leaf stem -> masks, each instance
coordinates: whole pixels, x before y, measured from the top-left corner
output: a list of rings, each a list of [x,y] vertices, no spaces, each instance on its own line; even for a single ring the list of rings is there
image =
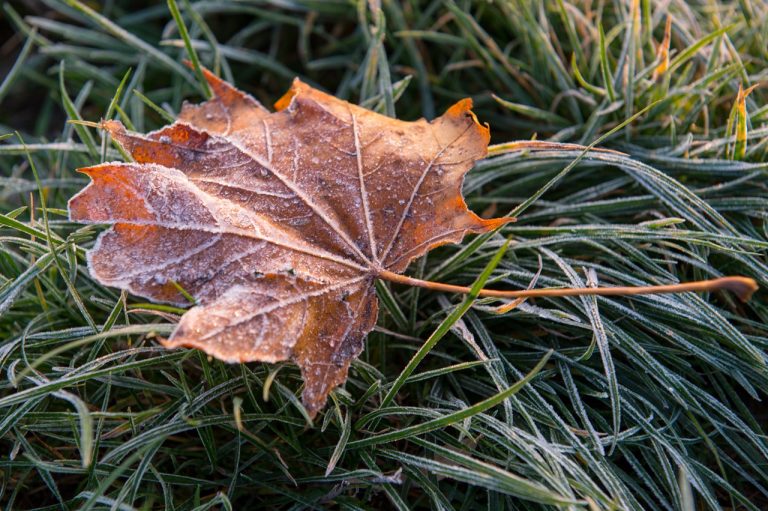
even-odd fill
[[[734,293],[743,301],[747,301],[758,288],[757,283],[753,279],[740,276],[730,276],[715,279],[676,284],[648,286],[626,286],[582,288],[548,288],[525,290],[506,290],[480,289],[478,297],[515,298],[555,297],[595,295],[606,296],[616,296],[692,292],[703,292],[717,290],[728,290]],[[386,270],[381,270],[378,274],[379,278],[396,283],[439,291],[466,294],[472,291],[469,287],[441,283],[413,278]]]

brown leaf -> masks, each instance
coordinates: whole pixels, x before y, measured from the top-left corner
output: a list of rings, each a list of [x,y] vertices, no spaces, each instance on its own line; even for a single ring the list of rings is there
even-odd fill
[[[252,98],[206,72],[215,97],[200,105],[185,105],[176,123],[146,135],[128,132],[119,121],[104,121],[101,126],[134,157],[135,163],[107,163],[82,169],[93,181],[69,202],[72,221],[113,224],[88,253],[89,272],[99,281],[157,301],[186,304],[175,282],[197,299],[198,305],[189,310],[164,345],[194,347],[227,362],[295,360],[306,382],[302,400],[312,416],[323,406],[330,391],[345,381],[350,363],[362,350],[364,337],[375,326],[378,307],[373,282],[384,269],[401,274],[413,259],[442,244],[460,241],[466,233],[489,231],[511,219],[483,220],[468,210],[460,192],[464,174],[486,154],[489,134],[470,112],[471,100],[460,101],[435,121],[405,122],[385,117],[320,92],[297,80],[271,113]]]

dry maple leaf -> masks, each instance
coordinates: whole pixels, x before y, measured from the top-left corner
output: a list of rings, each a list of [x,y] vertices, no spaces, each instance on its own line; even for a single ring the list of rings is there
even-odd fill
[[[128,132],[119,121],[105,121],[100,124],[133,158],[135,163],[106,163],[82,169],[93,181],[69,202],[70,219],[77,222],[114,224],[87,254],[90,274],[102,284],[122,288],[155,301],[186,305],[180,286],[198,301],[181,319],[165,347],[194,347],[227,362],[293,360],[300,367],[305,384],[302,399],[311,416],[321,409],[331,391],[345,381],[351,361],[362,352],[364,338],[376,324],[378,305],[374,289],[375,278],[451,292],[469,292],[465,287],[426,282],[401,275],[411,260],[442,244],[460,241],[466,233],[492,231],[512,218],[484,220],[468,210],[460,192],[465,173],[486,154],[490,131],[471,114],[471,100],[461,100],[435,121],[406,122],[385,117],[323,93],[297,80],[271,113],[257,101],[205,71],[215,97],[198,106],[186,104],[176,123],[146,135]],[[481,290],[480,295],[512,298],[593,294],[613,295],[729,288],[745,298],[757,287],[751,279],[733,277],[686,284],[633,288],[541,289],[517,291]]]
[[[345,381],[351,360],[362,352],[364,336],[375,326],[378,308],[373,281],[383,271],[402,273],[411,260],[442,244],[460,241],[466,233],[490,231],[511,219],[483,220],[468,210],[460,192],[465,173],[486,154],[490,131],[471,114],[471,100],[460,101],[435,121],[406,122],[389,118],[327,95],[297,80],[271,113],[255,100],[209,73],[205,74],[216,96],[202,105],[185,105],[176,123],[146,135],[127,132],[121,123],[108,120],[101,125],[134,159],[136,163],[107,163],[82,169],[93,181],[68,204],[72,221],[114,224],[88,253],[89,272],[99,281],[163,303],[187,304],[175,282],[190,293],[199,303],[184,315],[165,347],[196,347],[215,357],[230,362],[295,360],[305,381],[303,401],[311,415],[322,407],[330,391]]]

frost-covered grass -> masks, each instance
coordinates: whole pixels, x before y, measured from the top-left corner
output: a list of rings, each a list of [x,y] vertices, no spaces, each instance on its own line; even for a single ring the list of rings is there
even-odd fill
[[[305,0],[180,0],[177,7],[190,36],[185,42],[165,2],[46,0],[4,3],[0,30],[9,35],[0,49],[0,136],[0,250],[0,506],[4,509],[553,509],[764,509],[768,508],[767,363],[768,329],[768,86],[740,96],[738,92],[768,79],[768,6],[765,2],[605,1],[401,1]],[[401,118],[433,117],[457,99],[472,96],[478,117],[491,125],[494,144],[530,138],[587,145],[651,104],[651,108],[600,144],[621,153],[591,152],[564,174],[581,150],[567,147],[501,154],[501,148],[469,174],[464,191],[472,208],[488,215],[515,211],[521,219],[498,234],[439,249],[411,266],[410,275],[453,283],[471,284],[507,237],[513,242],[491,279],[495,287],[526,287],[538,273],[537,286],[660,284],[734,274],[753,276],[763,288],[747,305],[726,294],[531,300],[502,315],[494,311],[499,302],[478,301],[453,325],[444,322],[463,297],[398,287],[381,287],[382,305],[378,326],[345,386],[310,427],[297,400],[301,380],[292,365],[226,365],[193,351],[165,351],[154,340],[171,332],[178,311],[95,285],[84,268],[84,253],[100,230],[67,222],[66,200],[87,182],[73,169],[121,156],[96,130],[65,120],[116,117],[140,132],[157,128],[179,111],[182,101],[202,99],[201,83],[180,61],[189,57],[187,42],[202,63],[270,105],[296,75],[339,96]],[[448,331],[389,402],[384,397],[432,332],[449,327]],[[517,392],[491,409],[470,408],[512,387]],[[669,45],[663,44],[668,13],[671,20]]]

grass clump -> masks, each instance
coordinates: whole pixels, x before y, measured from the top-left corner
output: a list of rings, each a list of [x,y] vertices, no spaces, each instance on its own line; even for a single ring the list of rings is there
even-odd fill
[[[764,290],[745,305],[726,294],[536,299],[499,314],[497,302],[381,285],[382,311],[363,356],[312,428],[297,399],[298,373],[291,365],[226,365],[193,351],[165,351],[153,339],[170,333],[180,311],[95,285],[86,272],[83,256],[100,229],[72,224],[66,219],[66,200],[87,181],[72,169],[123,157],[97,130],[65,121],[116,118],[137,131],[153,130],[173,118],[184,100],[205,98],[206,88],[181,61],[189,56],[270,105],[295,77],[373,109],[403,118],[432,117],[459,98],[472,96],[478,118],[491,124],[495,146],[465,181],[465,194],[474,210],[521,216],[500,233],[436,250],[409,269],[417,277],[468,285],[479,277],[510,238],[511,242],[487,280],[497,287],[663,284],[741,273],[768,287],[768,89],[754,86],[766,80],[768,8],[763,2],[550,2],[527,0],[488,3],[457,0],[354,2],[344,0],[112,2],[50,1],[4,3],[0,108],[0,450],[0,505],[5,509],[363,509],[765,509],[768,505],[766,418],[768,317]],[[587,145],[649,106],[634,122],[606,137],[599,152],[566,145],[519,151],[503,143],[521,138]],[[414,371],[403,371],[415,354],[424,358]],[[423,347],[433,333],[443,338]]]

